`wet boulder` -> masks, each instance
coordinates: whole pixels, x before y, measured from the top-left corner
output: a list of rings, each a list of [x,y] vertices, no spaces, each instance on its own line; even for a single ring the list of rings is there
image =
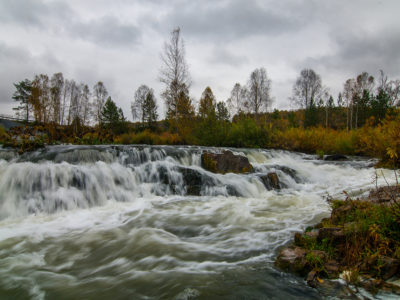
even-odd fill
[[[195,170],[187,168],[182,168],[179,170],[181,173],[183,178],[184,184],[186,187],[186,194],[189,195],[193,195],[197,196],[200,195],[201,187],[202,189],[203,181],[202,174],[199,172]]]
[[[329,278],[336,278],[339,276],[340,268],[340,263],[335,260],[331,259],[326,262],[324,266],[324,270]]]
[[[317,229],[316,231],[305,232],[304,234],[299,232],[295,233],[294,238],[294,243],[296,246],[303,247],[307,247],[307,244],[310,242],[316,242],[316,240],[319,233]]]
[[[305,181],[299,176],[299,175],[296,170],[293,169],[289,167],[280,165],[271,165],[270,168],[273,168],[282,172],[291,177],[296,183],[301,183]]]
[[[201,192],[203,186],[213,186],[218,184],[218,182],[215,182],[215,179],[209,176],[194,169],[189,168],[179,167],[178,170],[182,175],[183,181],[183,183],[186,188],[186,194],[188,195],[199,196]]]
[[[267,190],[280,189],[281,187],[281,185],[278,177],[276,173],[274,172],[267,173],[269,174],[259,176],[260,179],[262,183],[263,183]]]
[[[201,160],[201,164],[203,168],[211,172],[223,174],[228,173],[248,173],[253,171],[253,166],[249,162],[248,158],[240,155],[236,155],[229,151],[225,151],[221,154],[206,152],[202,153]]]
[[[389,257],[384,256],[380,257],[380,262],[382,265],[380,269],[380,274],[383,280],[387,280],[389,279],[400,272],[400,261],[399,259],[395,259],[390,257]]]
[[[311,269],[307,267],[306,255],[307,251],[305,249],[298,247],[289,247],[281,250],[281,251],[276,261],[276,266],[282,269],[287,271],[292,272],[303,275],[306,275]]]
[[[315,288],[316,286],[317,288],[317,271],[315,270],[313,270],[309,272],[306,278],[306,281],[308,285]]]

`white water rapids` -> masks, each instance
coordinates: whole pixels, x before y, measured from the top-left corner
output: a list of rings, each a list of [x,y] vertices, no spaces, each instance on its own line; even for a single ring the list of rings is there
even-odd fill
[[[337,163],[320,161],[310,155],[280,151],[241,149],[231,149],[234,153],[247,156],[255,169],[254,173],[242,175],[230,174],[221,175],[208,172],[200,167],[200,157],[203,150],[221,152],[220,148],[127,146],[56,146],[18,156],[7,150],[0,151],[0,299],[248,299],[317,299],[321,297],[316,291],[306,286],[302,279],[275,269],[273,262],[279,248],[292,239],[293,233],[315,223],[328,216],[330,211],[326,196],[343,198],[343,189],[358,196],[375,186],[373,160],[360,159]],[[276,172],[283,187],[279,190],[268,190],[259,178],[269,172]],[[388,170],[378,170],[378,186],[394,181],[393,174]]]

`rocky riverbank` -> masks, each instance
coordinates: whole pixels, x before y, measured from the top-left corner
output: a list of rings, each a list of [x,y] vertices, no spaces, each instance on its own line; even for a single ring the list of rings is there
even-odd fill
[[[373,294],[381,290],[400,295],[400,185],[390,187],[383,187],[370,192],[369,198],[353,200],[349,198],[343,201],[331,201],[332,209],[330,218],[323,219],[320,223],[307,229],[301,233],[296,233],[292,244],[282,249],[276,261],[276,266],[286,271],[292,272],[304,277],[310,286],[323,290],[328,286],[333,287],[338,283],[335,279],[342,278],[347,284],[342,286],[341,293],[348,296],[354,295],[357,288],[361,287]]]

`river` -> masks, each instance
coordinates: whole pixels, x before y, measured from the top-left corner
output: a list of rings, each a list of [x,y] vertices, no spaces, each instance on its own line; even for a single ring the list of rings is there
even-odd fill
[[[254,167],[254,173],[241,175],[233,174],[218,175],[201,169],[200,159],[202,151],[221,152],[220,148],[156,146],[53,146],[19,156],[8,150],[0,150],[0,299],[318,299],[322,297],[317,291],[307,286],[303,279],[276,269],[273,263],[279,248],[291,241],[294,232],[302,230],[328,216],[330,211],[326,197],[344,198],[343,191],[359,196],[375,186],[373,160],[355,158],[345,162],[325,162],[312,155],[275,150],[231,149],[235,154],[247,156]],[[283,187],[279,190],[267,190],[259,176],[269,172],[276,172]],[[201,179],[201,185],[195,193],[188,192],[187,173]],[[382,171],[388,181],[394,180],[389,170],[378,170],[378,176]],[[386,184],[382,174],[378,179],[378,185]]]

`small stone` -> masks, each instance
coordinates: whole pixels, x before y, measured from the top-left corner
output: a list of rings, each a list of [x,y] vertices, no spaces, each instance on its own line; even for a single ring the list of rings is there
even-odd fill
[[[298,246],[300,246],[300,247],[305,245],[305,240],[302,233],[297,232],[296,234],[295,232],[294,239],[294,244]]]
[[[280,253],[276,261],[276,265],[280,268],[292,272],[297,273],[301,275],[305,275],[310,270],[307,267],[307,263],[305,259],[306,251],[305,249],[298,247],[290,247],[288,248],[284,248]]]
[[[384,257],[380,257],[380,261],[383,262],[383,266],[380,271],[381,271],[381,273],[382,279],[387,280],[396,275],[399,270],[400,264],[400,260],[388,257],[382,256]]]
[[[328,260],[324,266],[326,272],[329,278],[337,278],[339,274],[340,268],[340,267],[339,263],[335,260]]]
[[[340,244],[345,242],[346,237],[342,228],[332,227],[330,227],[320,228],[317,240],[320,242],[325,239],[327,239],[334,244]]]
[[[317,271],[315,270],[313,270],[309,272],[307,276],[306,281],[308,285],[315,288],[317,285],[316,279]]]

